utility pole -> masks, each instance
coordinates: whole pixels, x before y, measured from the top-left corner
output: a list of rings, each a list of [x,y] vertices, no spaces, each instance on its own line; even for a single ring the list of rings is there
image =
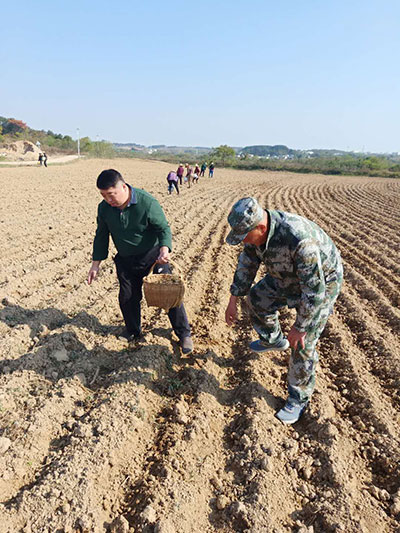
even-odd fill
[[[78,157],[80,157],[80,131],[78,127],[77,129],[77,149]]]

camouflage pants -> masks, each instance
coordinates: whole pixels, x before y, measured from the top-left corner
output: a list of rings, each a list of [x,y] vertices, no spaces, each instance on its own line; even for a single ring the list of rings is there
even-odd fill
[[[318,360],[318,354],[316,350],[316,344],[325,327],[341,288],[343,276],[342,268],[326,285],[326,296],[318,314],[306,332],[304,349],[291,349],[291,354],[289,362],[288,381],[289,397],[304,403],[310,399],[315,385],[315,373]],[[282,333],[278,318],[279,310],[287,305],[288,299],[282,296],[282,292],[276,285],[276,281],[268,275],[251,288],[247,301],[252,325],[264,342],[272,344],[280,340]]]

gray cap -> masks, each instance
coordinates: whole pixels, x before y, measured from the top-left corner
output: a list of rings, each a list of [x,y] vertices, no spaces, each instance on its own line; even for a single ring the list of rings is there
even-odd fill
[[[249,232],[253,230],[264,219],[264,211],[255,198],[251,197],[247,197],[239,200],[234,204],[228,216],[228,221],[232,228],[226,239],[226,242],[231,245],[236,245],[243,241]]]

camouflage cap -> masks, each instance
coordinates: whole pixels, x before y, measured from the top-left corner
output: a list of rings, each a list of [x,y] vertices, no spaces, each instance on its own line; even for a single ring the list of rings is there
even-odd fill
[[[231,245],[236,245],[243,241],[249,232],[253,230],[264,218],[264,211],[255,198],[247,197],[239,200],[234,204],[228,216],[228,221],[232,228],[226,239],[226,242]]]

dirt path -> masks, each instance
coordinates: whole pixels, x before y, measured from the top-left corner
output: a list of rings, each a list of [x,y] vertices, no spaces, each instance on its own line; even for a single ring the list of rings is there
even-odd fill
[[[170,165],[154,162],[89,160],[49,169],[39,177],[30,168],[0,169],[0,183],[7,192],[1,216],[0,343],[0,533],[29,532],[140,532],[149,533],[314,532],[387,533],[400,531],[400,310],[400,266],[400,181],[376,178],[308,176],[281,173],[217,170],[215,179],[204,178],[194,189],[183,189],[180,196],[166,194],[166,177]],[[316,221],[327,230],[340,248],[345,264],[345,286],[321,341],[317,387],[310,410],[296,427],[285,427],[273,417],[285,397],[286,356],[279,353],[254,357],[246,346],[255,337],[244,312],[233,330],[224,325],[224,312],[239,249],[224,244],[227,228],[226,216],[235,199],[253,194],[266,206],[300,213]],[[182,358],[164,313],[143,305],[143,320],[149,339],[146,345],[133,350],[114,336],[121,321],[117,300],[117,283],[111,258],[105,262],[99,281],[89,288],[85,282],[89,266],[98,197],[93,183],[100,170],[116,166],[134,185],[144,188],[161,200],[175,236],[173,257],[185,276],[187,288],[186,305],[196,341],[194,357]],[[294,316],[290,310],[280,316],[287,332]]]
[[[66,155],[62,156],[48,157],[48,165],[55,163],[66,163],[78,159],[78,155]],[[0,165],[5,166],[40,166],[36,159],[32,161],[4,161],[0,162]]]

